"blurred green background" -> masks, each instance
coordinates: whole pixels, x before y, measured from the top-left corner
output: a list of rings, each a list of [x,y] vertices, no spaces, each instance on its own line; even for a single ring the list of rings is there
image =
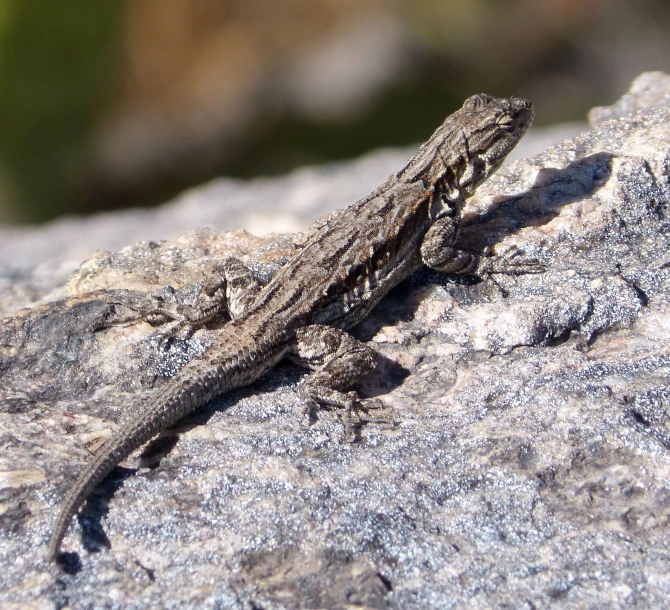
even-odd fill
[[[537,125],[584,119],[590,106],[614,102],[638,73],[649,70],[670,71],[670,3],[666,0],[469,0],[126,0],[0,0],[0,223],[40,222],[65,214],[160,203],[186,187],[220,175],[248,177],[280,173],[301,165],[351,157],[376,147],[421,142],[466,96],[478,92],[529,97],[536,105]]]

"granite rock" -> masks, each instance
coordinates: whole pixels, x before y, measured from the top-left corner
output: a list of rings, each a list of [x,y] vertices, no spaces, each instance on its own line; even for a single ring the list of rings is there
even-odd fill
[[[403,164],[392,151],[351,164],[305,170],[281,179],[247,183],[216,182],[161,209],[117,218],[116,252],[98,252],[77,268],[65,287],[64,273],[78,252],[76,243],[50,258],[51,275],[36,262],[10,265],[4,304],[32,305],[9,315],[0,324],[0,604],[33,607],[120,608],[409,608],[492,607],[661,608],[670,595],[670,414],[670,256],[670,78],[654,72],[637,79],[628,100],[600,112],[592,129],[504,166],[466,206],[461,244],[500,258],[501,270],[518,261],[532,273],[461,277],[422,271],[396,288],[353,333],[378,348],[382,363],[356,387],[363,396],[377,396],[394,411],[394,424],[364,426],[357,442],[348,442],[336,412],[306,413],[294,388],[304,372],[283,363],[253,386],[220,397],[134,454],[96,490],[66,537],[63,573],[42,558],[59,501],[92,451],[178,367],[205,349],[216,327],[166,341],[164,327],[133,318],[121,296],[154,294],[167,284],[183,298],[206,277],[214,260],[231,252],[245,259],[263,282],[290,256],[300,234],[253,237],[245,232],[196,231],[176,238],[190,212],[197,222],[230,229],[216,219],[251,220],[243,198],[271,207],[270,227],[297,213],[296,227],[361,194]],[[12,248],[56,252],[54,225],[43,230],[44,243],[28,230],[13,236]],[[146,215],[168,240],[130,245],[137,215]],[[219,199],[218,206],[198,213],[197,199]],[[330,191],[337,179],[349,185],[346,193]]]

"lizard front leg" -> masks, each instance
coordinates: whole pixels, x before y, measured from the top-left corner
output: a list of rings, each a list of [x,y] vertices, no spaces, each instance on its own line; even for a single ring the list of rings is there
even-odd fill
[[[420,249],[422,260],[427,266],[435,270],[449,273],[482,275],[499,273],[512,275],[541,272],[544,268],[536,260],[523,260],[524,251],[514,249],[502,256],[496,256],[482,255],[457,249],[453,247],[458,233],[458,216],[440,218],[432,224],[425,236]]]
[[[299,388],[301,395],[307,399],[316,403],[345,410],[345,425],[348,429],[351,424],[372,421],[386,421],[371,415],[368,411],[384,408],[379,399],[360,400],[356,392],[343,392],[358,379],[375,368],[378,358],[377,352],[342,330],[323,325],[311,325],[299,329],[296,333],[296,341],[287,355],[289,359],[313,371],[304,381]]]
[[[441,217],[433,223],[425,235],[420,249],[422,261],[430,268],[449,273],[469,273],[476,272],[481,263],[482,256],[460,250],[453,247],[458,233],[459,218],[455,216]]]

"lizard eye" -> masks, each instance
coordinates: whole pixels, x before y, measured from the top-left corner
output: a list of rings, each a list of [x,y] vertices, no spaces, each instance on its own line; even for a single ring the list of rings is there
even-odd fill
[[[497,126],[502,129],[508,131],[512,131],[514,128],[516,123],[513,117],[509,113],[504,113],[498,117],[497,122]]]

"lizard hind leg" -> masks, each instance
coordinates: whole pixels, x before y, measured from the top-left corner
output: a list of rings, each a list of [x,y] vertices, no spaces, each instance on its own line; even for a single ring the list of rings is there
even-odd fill
[[[260,292],[261,287],[259,283],[255,278],[250,270],[243,262],[236,258],[230,257],[215,266],[215,271],[222,277],[225,284],[225,296],[227,303],[229,313],[233,319],[237,318],[244,314],[250,307]]]
[[[135,290],[118,290],[97,291],[96,297],[110,306],[112,313],[108,318],[99,321],[91,328],[94,332],[111,326],[128,325],[144,320],[155,326],[167,326],[166,337],[174,336],[185,327],[190,334],[218,317],[227,315],[234,319],[245,313],[260,292],[260,285],[251,272],[239,259],[231,257],[215,263],[204,280],[178,288],[167,285],[151,294]]]
[[[260,291],[260,285],[249,270],[239,259],[231,257],[215,264],[207,278],[203,281],[178,289],[166,287],[154,295],[155,307],[144,314],[150,319],[154,319],[159,323],[169,320],[173,321],[173,326],[166,335],[173,335],[185,327],[189,334],[220,316],[226,314],[233,319],[241,316],[249,307]]]
[[[296,341],[287,355],[292,361],[313,371],[302,383],[299,387],[300,394],[311,403],[344,410],[343,419],[348,436],[353,426],[368,422],[388,423],[390,418],[373,415],[371,411],[384,409],[383,404],[377,399],[360,400],[355,391],[344,391],[364,375],[376,368],[378,356],[376,351],[341,330],[323,325],[311,325],[300,329],[296,332]]]

